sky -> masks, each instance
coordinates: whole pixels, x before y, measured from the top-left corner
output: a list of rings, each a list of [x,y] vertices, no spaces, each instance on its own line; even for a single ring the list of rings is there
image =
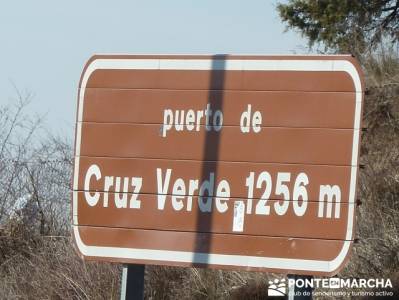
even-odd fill
[[[280,21],[276,8],[276,1],[258,0],[245,1],[227,0],[171,0],[121,1],[88,0],[82,1],[73,0],[65,1],[43,0],[30,1],[26,0],[2,0],[0,4],[0,106],[14,103],[17,94],[15,86],[21,93],[33,93],[32,101],[27,109],[30,114],[45,115],[45,126],[51,129],[53,133],[71,135],[75,125],[78,83],[84,63],[95,53],[151,54],[299,54],[308,53],[306,40],[293,31],[285,32],[286,26]]]

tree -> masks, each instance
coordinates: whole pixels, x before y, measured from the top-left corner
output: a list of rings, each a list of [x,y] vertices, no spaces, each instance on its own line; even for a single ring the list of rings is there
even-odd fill
[[[67,139],[51,135],[42,129],[42,117],[33,117],[26,113],[31,97],[29,93],[21,93],[16,87],[17,98],[7,105],[0,105],[0,229],[5,226],[14,224],[21,225],[25,231],[34,231],[42,235],[66,233],[69,228],[70,179],[72,167],[72,143]]]
[[[294,29],[298,29],[309,41],[310,47],[317,43],[322,43],[328,49],[343,52],[349,52],[357,55],[373,48],[382,40],[386,38],[392,42],[398,42],[399,38],[399,0],[361,0],[357,1],[347,0],[289,0],[287,4],[280,3],[276,6],[282,20],[287,23],[289,28]]]

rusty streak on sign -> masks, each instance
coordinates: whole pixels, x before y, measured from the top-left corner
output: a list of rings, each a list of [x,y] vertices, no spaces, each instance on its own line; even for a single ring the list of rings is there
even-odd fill
[[[72,200],[73,204],[73,230],[77,249],[84,258],[131,263],[163,264],[185,266],[193,265],[304,274],[332,275],[338,272],[348,258],[354,237],[355,204],[363,93],[361,71],[356,61],[349,56],[119,56],[93,56],[84,68],[79,87]]]

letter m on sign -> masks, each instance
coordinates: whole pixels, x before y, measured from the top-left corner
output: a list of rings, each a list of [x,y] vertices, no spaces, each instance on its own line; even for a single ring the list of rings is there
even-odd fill
[[[332,216],[332,211],[333,201],[335,198],[335,210],[334,208],[335,213],[334,217],[336,218],[340,218],[340,211],[341,195],[341,191],[338,185],[331,186],[329,185],[321,185],[320,187],[319,198],[319,202],[318,217],[322,218],[323,216],[324,218],[324,204],[326,200],[327,202],[326,209],[326,213],[325,217],[327,218],[331,218]]]

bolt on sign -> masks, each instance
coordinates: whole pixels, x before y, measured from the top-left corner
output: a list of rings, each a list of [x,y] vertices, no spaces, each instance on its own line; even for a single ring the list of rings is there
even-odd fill
[[[361,71],[357,62],[349,56],[187,56],[99,55],[91,58],[84,68],[79,87],[72,200],[73,204],[73,230],[77,249],[83,258],[128,263],[198,266],[304,274],[333,275],[344,266],[353,243],[363,90]]]

